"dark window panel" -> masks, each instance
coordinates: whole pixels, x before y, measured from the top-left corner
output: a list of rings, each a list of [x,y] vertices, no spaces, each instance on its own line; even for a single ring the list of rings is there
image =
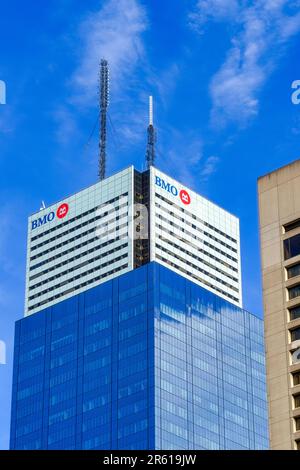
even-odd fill
[[[300,275],[300,263],[298,263],[295,265],[287,268],[287,275],[288,279],[295,277]]]
[[[300,339],[300,328],[297,328],[291,331],[291,339],[292,341],[296,341]]]
[[[283,245],[284,243],[284,259],[286,260],[296,256],[300,254],[300,234],[298,234],[288,239],[284,240]]]
[[[296,307],[289,309],[290,319],[290,321],[300,318],[300,306],[296,306]]]

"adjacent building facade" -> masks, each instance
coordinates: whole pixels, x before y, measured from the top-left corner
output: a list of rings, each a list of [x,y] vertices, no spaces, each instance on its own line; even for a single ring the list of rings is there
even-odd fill
[[[242,309],[239,227],[238,219],[153,167],[142,174],[131,167],[47,208],[43,209],[29,218],[25,317],[16,323],[11,436],[11,449],[268,449],[268,439],[262,320]]]
[[[267,378],[269,409],[271,449],[300,449],[300,160],[259,178],[258,185],[260,220],[261,253],[262,265],[265,327]]]

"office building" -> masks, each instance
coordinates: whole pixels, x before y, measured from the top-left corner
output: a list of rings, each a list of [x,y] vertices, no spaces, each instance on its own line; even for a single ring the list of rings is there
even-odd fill
[[[157,261],[237,305],[242,306],[240,263],[239,220],[234,216],[152,167],[150,172],[139,173],[132,166],[125,170],[32,215],[28,222],[27,268],[25,315],[29,315],[122,274],[150,261]]]
[[[29,217],[25,317],[16,323],[11,438],[11,449],[264,449],[268,447],[262,320],[242,309],[239,227],[238,219],[153,167],[142,174],[131,167]]]
[[[261,254],[262,264],[266,352],[267,381],[269,408],[270,438],[271,448],[275,450],[282,449],[289,450],[300,449],[300,160],[259,178],[258,186],[260,217]]]

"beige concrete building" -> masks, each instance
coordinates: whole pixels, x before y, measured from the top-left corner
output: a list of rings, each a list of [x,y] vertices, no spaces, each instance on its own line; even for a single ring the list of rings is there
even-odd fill
[[[258,179],[261,249],[263,284],[267,376],[270,428],[270,441],[272,449],[300,449],[300,159],[288,165]]]

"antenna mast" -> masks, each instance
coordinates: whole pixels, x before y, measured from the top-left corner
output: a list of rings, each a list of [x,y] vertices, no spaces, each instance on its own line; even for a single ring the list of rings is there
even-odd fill
[[[107,123],[107,111],[109,100],[109,75],[108,62],[102,58],[100,68],[100,94],[99,98],[100,112],[100,118],[99,141],[99,179],[102,180],[105,178],[106,168],[106,145]]]
[[[154,166],[155,156],[155,143],[156,139],[155,130],[153,124],[153,97],[149,95],[149,124],[147,130],[147,138],[148,136],[147,145],[146,158],[147,166],[148,170],[151,166]]]

